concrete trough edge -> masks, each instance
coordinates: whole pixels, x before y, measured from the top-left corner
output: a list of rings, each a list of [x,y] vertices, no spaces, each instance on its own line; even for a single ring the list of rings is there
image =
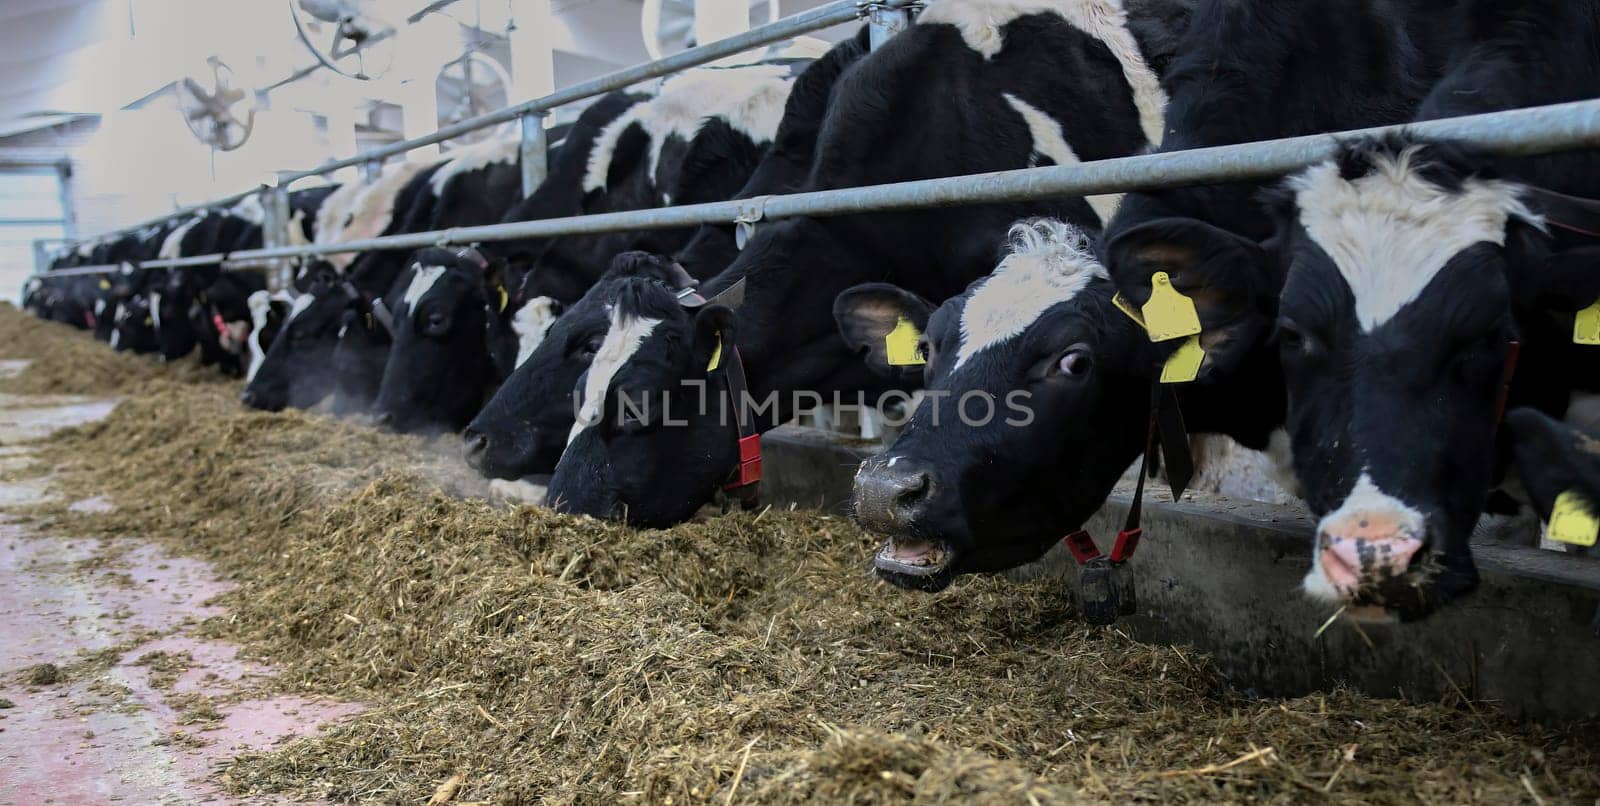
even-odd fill
[[[1468,699],[1494,703],[1510,715],[1554,723],[1600,718],[1600,698],[1594,695],[1600,664],[1600,560],[1509,544],[1483,543],[1473,545],[1483,582],[1473,596],[1417,624],[1356,624],[1342,618],[1318,633],[1333,611],[1302,596],[1298,585],[1311,563],[1311,522],[1298,507],[1236,501],[1194,492],[1175,502],[1159,483],[1145,500],[1144,540],[1131,567],[1139,598],[1139,613],[1116,625],[1142,641],[1189,645],[1209,653],[1230,685],[1249,695],[1293,697],[1346,686],[1370,695],[1428,702]],[[877,446],[808,428],[784,427],[764,435],[763,503],[844,512],[857,464]],[[1120,488],[1086,527],[1103,545],[1116,536],[1131,492]],[[1076,567],[1064,551],[1055,550],[1025,573],[1058,578],[1076,594]],[[941,595],[961,596],[959,583]]]

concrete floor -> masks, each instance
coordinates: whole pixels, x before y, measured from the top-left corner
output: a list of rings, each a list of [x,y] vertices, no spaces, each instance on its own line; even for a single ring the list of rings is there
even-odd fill
[[[0,802],[24,804],[155,803],[230,803],[215,781],[219,767],[240,750],[263,748],[316,730],[319,725],[357,712],[354,704],[289,697],[253,698],[244,692],[272,669],[238,658],[235,646],[197,636],[198,623],[223,611],[206,603],[229,588],[204,562],[173,556],[136,536],[107,540],[45,534],[0,515],[0,651],[0,752]],[[104,417],[115,402],[67,398],[22,398],[0,395],[0,473],[29,462],[29,441],[56,429]],[[0,482],[0,506],[41,500],[48,485],[41,481]],[[149,667],[158,650],[193,657],[175,681]],[[65,683],[28,685],[23,671],[47,662],[72,673]],[[194,721],[195,696],[209,699],[221,718]],[[106,507],[106,502],[93,499],[73,503],[80,508]],[[85,655],[108,651],[105,663],[90,663]]]

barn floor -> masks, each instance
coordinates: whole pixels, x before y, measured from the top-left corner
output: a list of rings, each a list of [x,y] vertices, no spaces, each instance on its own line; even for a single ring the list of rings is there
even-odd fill
[[[0,520],[0,658],[23,673],[0,678],[0,791],[13,803],[229,803],[214,777],[218,764],[241,750],[262,748],[315,731],[317,724],[354,713],[355,705],[297,696],[251,697],[251,682],[272,675],[272,668],[238,658],[238,646],[197,635],[197,625],[223,611],[205,603],[231,588],[203,561],[176,556],[135,537],[112,540],[47,535],[14,520]],[[67,397],[24,398],[0,394],[0,472],[24,466],[33,450],[26,444],[57,429],[100,419],[115,402]],[[0,505],[37,503],[48,495],[46,479],[0,480]],[[107,503],[91,497],[71,504],[80,512],[105,511]],[[20,368],[0,365],[0,376]]]
[[[389,435],[312,414],[241,412],[236,387],[190,365],[158,365],[110,352],[80,335],[26,319],[0,305],[0,358],[37,357],[20,376],[1,385],[0,416],[0,698],[0,802],[366,802],[797,803],[1446,802],[1595,802],[1600,795],[1600,733],[1591,726],[1543,726],[1515,721],[1461,693],[1420,702],[1374,699],[1342,688],[1297,698],[1261,698],[1231,689],[1205,654],[1082,625],[1060,580],[965,579],[937,597],[890,590],[865,572],[874,541],[843,519],[802,511],[741,513],[650,532],[488,501],[448,445]],[[118,395],[119,402],[66,398],[60,394]]]

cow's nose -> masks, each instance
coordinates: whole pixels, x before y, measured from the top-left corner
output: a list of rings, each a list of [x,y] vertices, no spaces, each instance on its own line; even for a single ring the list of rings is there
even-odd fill
[[[395,423],[395,419],[392,413],[387,411],[383,411],[376,414],[374,418],[374,422],[377,427],[388,430],[393,430]]]
[[[463,447],[465,462],[474,469],[481,471],[484,458],[490,441],[487,435],[469,429],[463,433]]]
[[[870,527],[886,530],[897,531],[921,519],[927,509],[934,480],[928,471],[898,457],[870,461],[864,465],[855,480],[854,495],[857,520]]]
[[[1319,526],[1318,545],[1321,570],[1326,582],[1345,600],[1353,599],[1363,586],[1377,584],[1405,573],[1416,555],[1424,548],[1423,523],[1411,511],[1380,508],[1340,512],[1325,518]]]

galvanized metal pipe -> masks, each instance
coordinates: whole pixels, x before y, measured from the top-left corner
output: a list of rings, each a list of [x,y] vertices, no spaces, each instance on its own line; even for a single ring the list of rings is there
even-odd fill
[[[1342,140],[1406,132],[1419,137],[1454,140],[1500,154],[1529,155],[1600,146],[1600,99],[1417,123],[1055,166],[690,205],[479,226],[284,249],[246,250],[230,254],[144,262],[146,267],[208,265],[223,259],[240,262],[292,256],[477,243],[563,235],[685,227],[706,223],[730,223],[754,210],[765,220],[1024,201],[1053,197],[1094,195],[1192,185],[1269,179],[1287,174],[1333,155]]]
[[[281,184],[263,190],[260,198],[264,214],[262,225],[262,242],[264,247],[271,248],[289,246],[292,241],[289,230],[291,224],[287,189]],[[280,291],[292,282],[289,260],[280,260],[267,267],[272,272],[267,276],[270,291]]]
[[[903,31],[912,24],[914,12],[920,4],[920,0],[917,4],[891,4],[872,2],[867,5],[867,19],[869,30],[869,48],[875,51],[895,35]]]
[[[123,264],[97,264],[45,272],[43,276],[49,278],[56,278],[82,276],[110,274],[119,272],[123,269]]]
[[[519,154],[521,169],[521,188],[523,199],[531,196],[548,175],[548,134],[544,126],[545,112],[525,114],[519,118],[520,134]]]

